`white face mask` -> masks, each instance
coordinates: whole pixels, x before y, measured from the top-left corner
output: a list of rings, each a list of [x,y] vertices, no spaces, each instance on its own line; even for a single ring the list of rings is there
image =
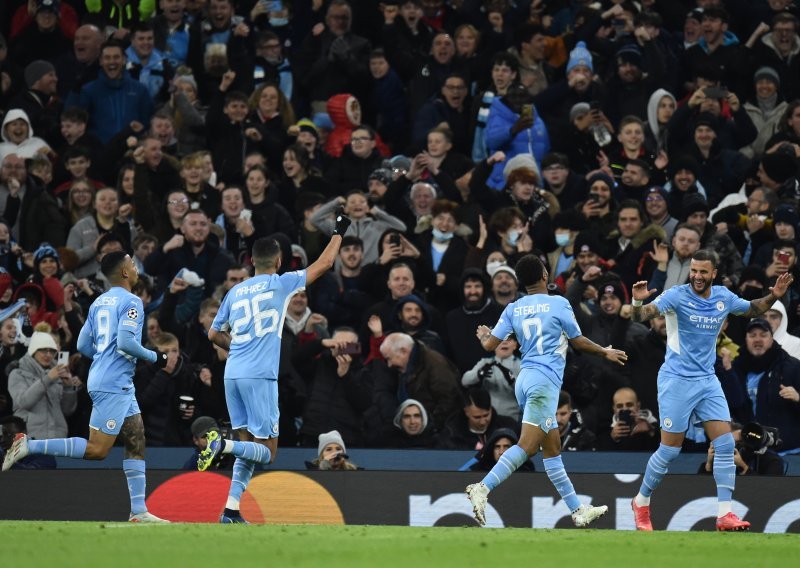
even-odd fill
[[[564,247],[568,245],[570,241],[570,233],[555,233],[555,238],[556,244],[560,247]]]
[[[486,271],[491,277],[499,267],[506,265],[506,262],[501,260],[491,261],[487,262],[486,267]]]
[[[509,230],[506,235],[506,240],[507,244],[513,247],[516,246],[522,231],[517,230]]]
[[[454,234],[452,231],[447,232],[443,232],[433,227],[432,231],[433,237],[436,241],[443,242],[449,241],[453,238]]]

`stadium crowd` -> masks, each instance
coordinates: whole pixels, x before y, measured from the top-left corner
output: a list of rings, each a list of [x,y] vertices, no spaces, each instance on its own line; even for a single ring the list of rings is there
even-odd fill
[[[280,445],[317,447],[320,461],[327,446],[477,450],[476,467],[491,469],[500,446],[517,443],[519,412],[513,389],[521,365],[513,336],[486,357],[474,333],[479,324],[491,325],[520,294],[513,267],[524,254],[536,254],[549,266],[550,292],[568,297],[584,334],[595,342],[626,350],[631,359],[623,369],[569,351],[558,417],[564,450],[653,451],[658,445],[657,373],[666,353],[667,335],[663,316],[646,325],[630,321],[630,287],[640,279],[659,291],[688,282],[691,254],[703,247],[719,253],[718,281],[748,300],[764,296],[778,275],[791,271],[795,285],[762,319],[731,318],[718,342],[718,371],[735,421],[778,427],[785,451],[800,450],[800,214],[800,11],[795,0],[328,0],[6,0],[0,7],[0,109],[3,113],[0,152],[0,401],[5,443],[23,428],[34,438],[87,436],[91,403],[84,387],[89,363],[76,352],[76,340],[90,303],[109,286],[98,262],[109,251],[129,251],[143,277],[135,290],[147,312],[146,342],[171,357],[165,369],[141,362],[134,381],[150,447],[196,445],[204,430],[191,424],[200,416],[228,423],[222,379],[227,355],[206,337],[225,291],[252,275],[248,251],[258,237],[273,236],[283,248],[283,270],[301,269],[318,256],[333,231],[332,214],[341,204],[352,221],[333,271],[289,301],[283,328],[280,378]],[[709,447],[700,429],[689,434],[687,448],[705,452]],[[56,351],[69,351],[68,362],[57,361]]]

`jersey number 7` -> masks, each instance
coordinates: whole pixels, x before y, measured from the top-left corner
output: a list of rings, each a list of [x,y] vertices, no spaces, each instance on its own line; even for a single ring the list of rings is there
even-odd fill
[[[277,330],[279,319],[279,312],[275,309],[261,310],[260,304],[269,300],[273,297],[274,292],[270,291],[256,295],[251,300],[243,299],[236,302],[231,305],[231,311],[232,313],[240,309],[243,310],[243,316],[233,321],[231,328],[231,340],[235,343],[239,343],[251,340],[252,338],[251,334],[246,330],[252,318],[253,322],[253,330],[256,337],[262,337]],[[270,320],[267,326],[265,320]]]
[[[531,327],[535,328],[535,333],[536,339],[535,346],[540,356],[543,355],[543,348],[542,325],[541,319],[538,317],[523,319],[523,332],[526,340],[531,340],[532,338]]]

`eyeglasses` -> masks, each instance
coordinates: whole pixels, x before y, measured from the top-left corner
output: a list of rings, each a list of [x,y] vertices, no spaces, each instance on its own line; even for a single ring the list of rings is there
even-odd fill
[[[187,198],[183,198],[181,199],[172,199],[168,200],[168,204],[172,205],[187,204],[190,202]]]
[[[357,136],[351,138],[351,143],[356,142],[364,142],[372,140],[370,137],[364,136]]]

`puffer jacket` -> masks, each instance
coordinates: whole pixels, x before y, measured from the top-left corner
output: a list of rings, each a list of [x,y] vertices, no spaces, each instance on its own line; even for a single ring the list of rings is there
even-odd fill
[[[352,132],[355,127],[359,126],[359,121],[356,121],[355,111],[359,105],[358,99],[351,94],[344,93],[335,95],[327,100],[326,107],[327,111],[334,125],[334,129],[330,133],[325,145],[324,149],[327,154],[335,158],[340,157],[344,149],[349,146]],[[375,137],[376,147],[383,158],[391,155],[389,149],[376,132]]]
[[[74,413],[77,407],[77,393],[74,387],[64,387],[60,379],[53,381],[47,377],[48,369],[43,368],[32,356],[27,354],[17,362],[12,362],[8,388],[14,402],[14,414],[26,421],[29,437],[36,439],[63,438],[67,436],[67,428],[66,417]]]

